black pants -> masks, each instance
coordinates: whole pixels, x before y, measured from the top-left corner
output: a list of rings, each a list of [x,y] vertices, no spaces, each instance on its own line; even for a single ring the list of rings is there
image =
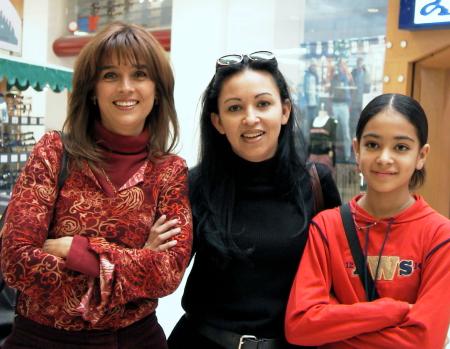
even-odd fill
[[[168,345],[169,349],[190,349],[194,348],[221,349],[238,349],[236,348],[226,348],[219,345],[198,333],[194,324],[184,316],[178,321],[168,339]],[[283,349],[287,349],[314,348],[312,347],[303,347],[291,345],[287,343],[286,344]]]
[[[115,331],[101,330],[71,331],[62,330],[42,325],[18,315],[15,321],[12,333],[6,340],[3,349],[94,349],[167,349],[167,342],[163,331],[157,320],[155,312],[147,317],[129,326]]]

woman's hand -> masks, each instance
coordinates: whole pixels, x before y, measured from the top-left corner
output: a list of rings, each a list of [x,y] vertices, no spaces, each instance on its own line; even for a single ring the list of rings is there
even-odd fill
[[[155,223],[152,227],[147,241],[144,246],[144,248],[150,249],[156,252],[161,252],[169,249],[177,244],[177,240],[169,240],[181,232],[181,228],[175,228],[176,225],[180,223],[178,219],[174,219],[166,222],[167,217],[163,214]]]
[[[73,239],[73,237],[67,236],[68,237],[63,237],[55,239],[48,239],[44,242],[43,249],[44,252],[51,254],[58,257],[65,258],[66,258],[70,250]]]

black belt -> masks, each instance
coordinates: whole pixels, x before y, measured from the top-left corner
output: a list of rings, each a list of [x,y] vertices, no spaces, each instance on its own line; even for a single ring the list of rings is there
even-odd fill
[[[256,336],[250,335],[242,335],[229,331],[221,329],[205,324],[196,324],[197,331],[210,340],[227,349],[281,349],[285,348],[285,344],[284,340],[278,339],[257,338]]]

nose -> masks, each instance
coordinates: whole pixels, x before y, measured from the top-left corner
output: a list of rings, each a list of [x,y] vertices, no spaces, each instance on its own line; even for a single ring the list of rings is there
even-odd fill
[[[127,77],[123,77],[120,82],[119,89],[120,92],[124,93],[132,91],[134,88],[133,80]]]
[[[382,149],[377,159],[377,162],[380,164],[391,164],[393,161],[390,149],[384,148],[386,149]]]
[[[252,108],[249,108],[247,111],[246,115],[243,120],[243,123],[248,126],[251,126],[256,124],[259,123],[260,119],[257,115],[256,111]]]

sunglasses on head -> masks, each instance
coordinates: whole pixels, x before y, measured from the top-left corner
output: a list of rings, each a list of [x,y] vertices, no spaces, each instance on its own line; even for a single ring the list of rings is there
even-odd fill
[[[232,54],[223,56],[216,60],[216,70],[221,67],[228,66],[236,64],[240,64],[244,59],[244,57],[248,57],[249,60],[256,61],[268,61],[272,60],[276,62],[276,59],[274,53],[267,51],[257,51],[246,55],[242,54]]]

